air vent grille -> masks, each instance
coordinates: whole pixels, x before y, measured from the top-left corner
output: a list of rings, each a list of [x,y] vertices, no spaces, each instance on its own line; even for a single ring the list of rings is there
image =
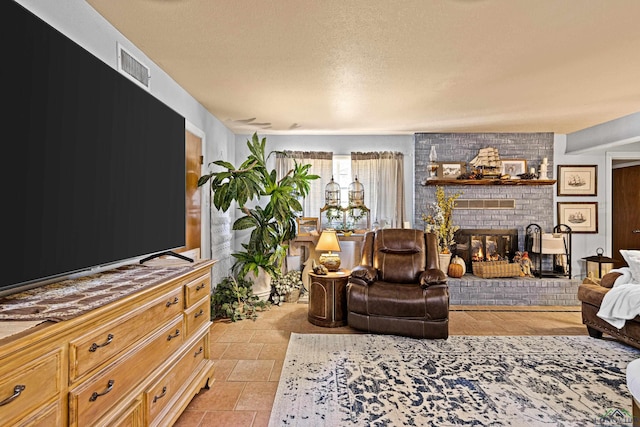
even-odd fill
[[[138,60],[129,52],[118,43],[118,67],[119,71],[136,83],[148,90],[150,86],[150,69]]]

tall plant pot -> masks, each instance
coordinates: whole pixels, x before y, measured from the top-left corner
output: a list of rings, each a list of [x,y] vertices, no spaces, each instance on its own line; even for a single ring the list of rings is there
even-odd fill
[[[452,255],[451,253],[446,254],[444,253],[439,253],[439,267],[442,272],[447,276],[448,271],[448,267],[450,263]]]
[[[247,279],[253,282],[253,288],[252,286],[253,294],[256,296],[262,301],[267,301],[271,293],[271,282],[272,278],[270,274],[262,268],[258,267],[258,273],[257,277],[252,271],[247,274]]]

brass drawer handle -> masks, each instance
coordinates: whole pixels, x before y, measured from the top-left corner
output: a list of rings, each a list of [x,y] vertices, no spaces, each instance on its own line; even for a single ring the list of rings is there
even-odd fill
[[[205,287],[205,283],[203,283],[199,285],[194,289],[197,291],[198,291],[204,288]]]
[[[16,385],[13,391],[13,395],[7,398],[0,402],[0,406],[3,406],[9,403],[19,397],[22,392],[26,389],[26,385]]]
[[[156,401],[165,396],[167,389],[167,388],[168,387],[164,386],[160,395],[158,395],[154,396],[153,403],[156,403]]]
[[[166,303],[166,307],[171,307],[169,306],[174,305],[178,303],[179,302],[179,298],[177,297],[175,297],[173,301],[169,301]]]
[[[178,337],[180,334],[180,333],[179,329],[176,329],[175,332],[175,334],[169,334],[167,338],[167,341],[169,341],[174,338]]]
[[[196,357],[203,352],[203,348],[201,345],[198,350],[199,351],[197,351],[194,353],[194,357]]]
[[[98,348],[103,347],[111,343],[114,337],[114,335],[112,334],[108,334],[107,339],[103,344],[98,344],[94,342],[90,347],[89,350],[91,352],[95,352]]]
[[[114,380],[109,380],[107,389],[101,393],[95,392],[93,392],[89,400],[90,402],[96,401],[98,397],[103,396],[110,392],[113,388],[114,382]]]
[[[200,309],[200,311],[194,314],[194,318],[197,318],[204,314],[204,313],[203,309]]]

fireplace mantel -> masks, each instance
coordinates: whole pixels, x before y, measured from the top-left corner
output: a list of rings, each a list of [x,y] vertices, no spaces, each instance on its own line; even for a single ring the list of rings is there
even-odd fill
[[[506,179],[435,179],[431,180],[426,180],[421,183],[425,186],[442,185],[515,185],[526,185],[530,186],[534,185],[538,186],[547,185],[552,185],[556,183],[556,180],[544,180]]]

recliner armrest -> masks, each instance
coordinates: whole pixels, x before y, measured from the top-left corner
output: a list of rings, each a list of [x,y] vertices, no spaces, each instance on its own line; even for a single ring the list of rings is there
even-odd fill
[[[422,288],[425,289],[431,285],[442,284],[446,283],[446,277],[444,273],[439,269],[428,269],[421,274],[419,279],[419,283]]]
[[[376,280],[377,276],[377,271],[373,266],[358,265],[352,269],[351,274],[351,278],[358,279],[368,284]]]

